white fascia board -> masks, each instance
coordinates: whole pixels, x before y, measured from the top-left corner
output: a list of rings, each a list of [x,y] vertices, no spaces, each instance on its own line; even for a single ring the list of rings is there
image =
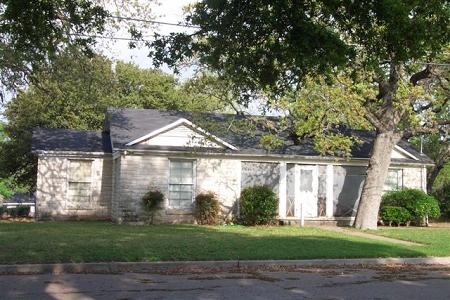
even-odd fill
[[[197,126],[188,120],[183,118],[181,118],[176,121],[151,132],[145,135],[126,144],[126,146],[131,146],[156,136],[164,132],[183,124],[188,126],[205,135],[225,146],[233,150],[238,150],[238,148],[226,142],[214,135],[209,133],[201,128]]]
[[[72,151],[60,151],[40,150],[36,150],[31,153],[37,154],[39,156],[55,156],[68,157],[72,156],[81,157],[111,157],[112,155],[111,153],[99,152],[92,152]]]
[[[127,152],[134,155],[155,155],[159,156],[176,155],[183,157],[210,157],[223,158],[238,159],[244,161],[250,161],[258,162],[260,161],[278,163],[281,161],[285,161],[290,163],[326,165],[330,164],[340,166],[368,166],[369,158],[353,158],[349,160],[348,159],[333,157],[307,156],[279,154],[262,154],[230,153],[198,152],[193,152],[182,150],[169,150],[147,149],[122,149],[118,148],[113,150],[115,151]],[[432,166],[435,164],[419,162],[391,162],[391,167],[410,166]]]
[[[396,144],[394,149],[398,151],[407,156],[408,156],[413,159],[419,161],[419,159],[415,156],[410,153],[404,149],[397,145]]]

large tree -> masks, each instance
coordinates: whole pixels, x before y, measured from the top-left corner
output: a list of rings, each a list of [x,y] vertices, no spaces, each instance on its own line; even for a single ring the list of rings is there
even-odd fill
[[[109,107],[154,108],[166,110],[211,111],[223,110],[227,106],[208,95],[201,92],[206,86],[202,89],[192,91],[185,86],[191,82],[179,83],[174,76],[152,69],[141,69],[135,65],[119,61],[115,63],[100,55],[86,56],[76,48],[66,50],[58,55],[51,63],[32,75],[39,81],[39,85],[31,84],[28,88],[19,91],[16,97],[6,104],[4,115],[8,121],[5,125],[4,131],[7,138],[0,146],[0,178],[12,177],[18,182],[33,189],[36,172],[36,159],[31,153],[31,140],[33,129],[37,127],[101,130],[104,122],[105,111]]]
[[[156,1],[101,0],[0,0],[0,95],[3,99],[6,92],[14,92],[19,88],[25,86],[30,82],[36,85],[39,81],[32,75],[50,62],[57,56],[59,52],[70,46],[77,47],[86,53],[92,53],[92,49],[97,41],[97,37],[106,34],[111,35],[121,29],[128,29],[132,34],[137,26],[135,21],[129,20],[138,16],[143,19],[151,19],[151,5]],[[146,27],[149,23],[139,22],[140,27]]]
[[[94,42],[93,38],[84,36],[90,34],[97,34],[104,31],[107,12],[103,7],[92,1],[82,0],[67,1],[63,0],[50,1],[46,0],[1,0],[0,5],[0,66],[1,70],[0,79],[3,89],[13,90],[22,85],[26,84],[32,70],[37,68],[51,59],[64,45],[71,44],[77,45],[85,50],[89,49]]]
[[[416,0],[371,1],[331,0],[323,1],[301,0],[279,1],[257,0],[203,0],[193,5],[185,21],[199,28],[194,34],[174,33],[168,36],[159,36],[151,46],[151,54],[157,64],[164,63],[175,68],[180,61],[196,58],[202,63],[222,76],[234,81],[248,91],[270,91],[276,98],[287,90],[300,90],[306,75],[326,74],[339,68],[345,69],[356,85],[362,83],[368,88],[376,89],[376,93],[367,93],[364,101],[365,117],[377,131],[355,223],[357,228],[372,229],[377,228],[377,219],[383,184],[387,174],[392,150],[401,138],[420,132],[432,132],[438,123],[429,111],[447,105],[445,98],[427,97],[426,89],[420,83],[435,75],[434,64],[426,64],[436,60],[450,40],[450,12],[449,1],[435,0],[424,1]],[[425,122],[420,120],[422,115],[428,116]],[[448,120],[439,120],[442,124]]]

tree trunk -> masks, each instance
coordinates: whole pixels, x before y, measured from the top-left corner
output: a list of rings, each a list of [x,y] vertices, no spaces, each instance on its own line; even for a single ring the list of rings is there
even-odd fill
[[[430,170],[427,180],[427,193],[430,194],[432,193],[432,189],[435,181],[436,179],[443,167],[443,165],[436,165]]]
[[[432,188],[434,183],[440,172],[444,167],[450,157],[450,145],[446,143],[446,146],[439,146],[443,148],[441,148],[437,156],[434,160],[435,165],[434,166],[431,170],[429,170],[427,178],[427,191],[430,195],[432,192]]]
[[[391,154],[395,146],[401,138],[401,134],[388,131],[389,132],[378,133],[374,141],[374,144],[368,167],[358,208],[355,223],[355,227],[359,229],[377,229],[378,214],[379,210],[384,183],[386,179],[390,162]]]

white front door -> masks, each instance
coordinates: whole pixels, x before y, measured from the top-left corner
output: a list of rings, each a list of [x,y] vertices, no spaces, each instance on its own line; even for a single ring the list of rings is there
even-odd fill
[[[303,217],[318,217],[318,171],[317,166],[311,165],[296,165],[296,202],[295,206],[296,210],[296,216],[300,217],[303,209]]]

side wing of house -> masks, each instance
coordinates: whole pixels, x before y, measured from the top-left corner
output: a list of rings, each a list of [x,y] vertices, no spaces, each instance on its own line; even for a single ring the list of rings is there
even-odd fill
[[[110,219],[112,187],[112,157],[108,143],[109,137],[100,132],[80,131],[61,129],[36,129],[33,135],[33,152],[37,155],[38,161],[36,189],[36,216],[41,219],[52,218],[66,219],[73,218]]]
[[[59,218],[61,219],[70,218],[110,219],[110,213],[111,196],[112,184],[112,158],[96,155],[83,154],[75,155],[67,155],[67,153],[61,152],[60,153],[44,154],[39,155],[38,162],[36,197],[36,210],[38,218],[42,219],[49,218]]]

